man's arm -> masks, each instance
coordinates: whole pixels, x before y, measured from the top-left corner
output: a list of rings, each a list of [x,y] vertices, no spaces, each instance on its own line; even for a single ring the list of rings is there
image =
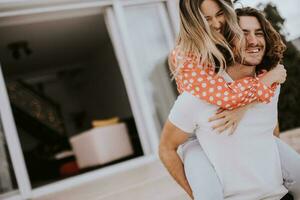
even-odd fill
[[[161,137],[159,148],[159,155],[161,160],[166,168],[170,174],[181,187],[187,192],[189,196],[193,199],[192,191],[186,178],[182,161],[177,153],[177,150],[178,146],[186,141],[188,137],[188,134],[184,132],[175,126],[168,120],[167,121],[164,126]]]

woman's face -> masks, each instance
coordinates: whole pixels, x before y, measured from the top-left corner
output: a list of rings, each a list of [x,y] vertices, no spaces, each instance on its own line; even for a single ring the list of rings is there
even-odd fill
[[[215,0],[204,0],[202,4],[201,5],[200,9],[208,22],[211,28],[215,29],[218,32],[222,32],[225,22],[225,18],[224,13],[221,7],[217,4]]]

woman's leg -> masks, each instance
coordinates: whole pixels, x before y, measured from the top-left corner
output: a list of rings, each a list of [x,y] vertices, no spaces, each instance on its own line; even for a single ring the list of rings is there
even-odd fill
[[[300,155],[288,145],[278,138],[276,138],[276,140],[278,147],[280,157],[283,176],[285,186],[293,196],[295,200],[300,200]]]
[[[191,188],[193,192],[194,200],[223,200],[223,191],[222,186],[216,173],[213,167],[204,152],[199,143],[197,139],[190,141],[184,144],[182,148],[183,158],[185,173]]]

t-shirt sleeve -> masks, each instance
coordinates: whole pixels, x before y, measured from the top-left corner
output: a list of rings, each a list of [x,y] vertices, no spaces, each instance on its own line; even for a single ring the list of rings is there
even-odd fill
[[[224,78],[216,74],[213,67],[201,65],[200,59],[196,56],[186,53],[182,53],[177,50],[175,50],[169,55],[172,56],[171,60],[176,69],[175,79],[179,93],[184,91],[188,92],[196,97],[206,101],[207,102],[218,106],[224,109],[232,109],[246,105],[256,101],[265,103],[269,103],[274,94],[275,88],[268,87],[260,81],[259,77],[248,77],[229,83],[226,82]]]
[[[197,127],[197,116],[201,111],[201,102],[196,98],[192,95],[186,92],[182,92],[184,93],[180,94],[173,105],[173,106],[168,117],[169,121],[173,124],[178,128],[187,133],[193,133],[194,131]]]

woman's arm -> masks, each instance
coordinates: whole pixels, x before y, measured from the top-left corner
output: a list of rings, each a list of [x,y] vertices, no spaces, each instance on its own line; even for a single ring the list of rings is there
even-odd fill
[[[265,74],[265,75],[260,77],[260,81],[266,85],[266,86],[271,87],[272,87],[274,83],[281,84],[285,82],[286,81],[287,73],[286,69],[285,69],[284,65],[280,64],[278,64],[275,68],[266,73]]]
[[[228,129],[230,129],[230,130],[229,134],[233,134],[233,133],[236,129],[240,121],[243,117],[247,110],[254,105],[258,103],[256,102],[252,102],[251,104],[231,110],[225,110],[220,108],[214,116],[209,119],[209,121],[214,123],[212,126],[212,128],[217,130],[220,133]],[[282,65],[278,65],[278,70],[282,70],[282,75],[283,73],[282,79],[277,83],[281,83],[285,82],[286,78],[286,71]],[[277,122],[277,125],[274,131],[274,136],[279,137],[280,132],[279,128],[279,124]]]
[[[159,148],[159,155],[162,162],[170,174],[181,187],[187,192],[189,196],[193,199],[192,191],[186,178],[182,161],[177,153],[178,146],[186,141],[188,137],[188,134],[182,131],[171,123],[170,121],[167,121],[164,126],[161,136],[161,138]]]
[[[216,75],[212,67],[204,67],[199,65],[200,62],[198,58],[192,55],[182,53],[177,50],[175,50],[170,54],[171,68],[174,73],[179,92],[187,91],[195,96],[212,104],[214,104],[224,109],[232,109],[244,106],[253,102],[256,101],[268,103],[274,94],[275,88],[270,87],[273,83],[278,81],[278,70],[273,72],[273,71],[266,74],[267,76],[252,78],[248,77],[229,83],[226,82],[223,77]]]

